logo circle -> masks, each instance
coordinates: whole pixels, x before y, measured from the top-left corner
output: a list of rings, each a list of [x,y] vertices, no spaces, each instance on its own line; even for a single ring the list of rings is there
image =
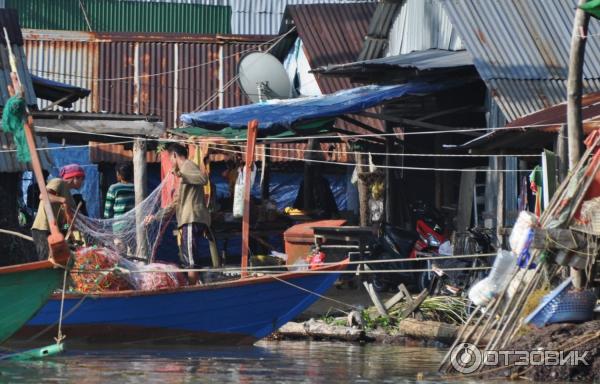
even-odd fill
[[[483,363],[483,357],[482,353],[475,345],[468,343],[462,343],[455,346],[451,352],[451,359],[450,359],[452,367],[459,373],[467,374],[475,372]]]

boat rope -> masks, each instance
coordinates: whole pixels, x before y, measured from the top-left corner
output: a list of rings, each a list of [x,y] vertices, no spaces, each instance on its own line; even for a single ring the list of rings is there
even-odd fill
[[[57,336],[55,339],[57,345],[61,343],[66,337],[62,332],[62,325],[63,315],[65,296],[67,277],[69,272],[69,268],[65,268],[63,275],[63,281],[61,297],[59,317],[58,323],[58,327]]]
[[[348,307],[354,310],[360,310],[360,308],[358,307],[341,301],[318,293],[305,288],[290,282],[283,279],[281,279],[276,276],[270,276],[274,279],[282,283],[284,283],[305,292],[309,293],[318,297],[322,299],[334,302]]]
[[[37,339],[51,330],[55,326],[59,323],[60,318],[40,331],[29,338],[26,342],[31,342]],[[79,308],[79,307],[84,301],[87,298],[92,294],[97,292],[88,293],[81,297],[79,301],[64,314],[64,316],[61,316],[63,320],[69,317],[73,312]],[[62,328],[62,323],[61,326]]]

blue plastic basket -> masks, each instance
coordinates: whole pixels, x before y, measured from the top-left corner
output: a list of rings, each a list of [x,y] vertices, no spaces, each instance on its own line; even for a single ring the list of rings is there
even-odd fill
[[[531,324],[537,327],[543,327],[548,324],[570,322],[582,322],[591,320],[593,317],[593,312],[597,299],[595,293],[591,290],[577,291],[569,290],[573,279],[569,278],[547,295],[543,299],[539,306],[524,320],[524,324]]]

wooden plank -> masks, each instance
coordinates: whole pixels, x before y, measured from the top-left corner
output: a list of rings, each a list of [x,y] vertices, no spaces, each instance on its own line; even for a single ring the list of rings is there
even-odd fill
[[[368,281],[363,281],[363,286],[364,284],[365,288],[377,310],[382,317],[388,317],[388,315],[387,311],[373,287],[371,283],[366,282]]]
[[[586,246],[586,241],[584,235],[581,233],[575,232],[568,229],[551,229],[547,230],[543,229],[534,229],[534,237],[531,243],[531,248],[536,249],[558,249],[562,248],[571,249],[579,249]]]
[[[464,231],[470,227],[471,219],[473,208],[473,201],[474,189],[476,178],[476,172],[462,172],[461,176],[459,194],[459,199],[457,212],[456,227],[458,231]]]
[[[428,289],[424,289],[418,296],[413,299],[413,300],[402,313],[401,312],[400,318],[404,319],[417,310],[419,307],[428,296],[429,294]]]
[[[241,278],[247,277],[247,272],[249,249],[250,212],[250,201],[251,183],[250,183],[252,167],[254,162],[254,156],[258,127],[258,120],[253,120],[248,123],[246,155],[244,186],[244,201],[242,227],[242,247],[241,270]]]

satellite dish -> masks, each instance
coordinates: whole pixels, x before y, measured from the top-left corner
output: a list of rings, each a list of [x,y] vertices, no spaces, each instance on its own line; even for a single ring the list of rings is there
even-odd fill
[[[238,67],[239,83],[242,89],[250,99],[254,103],[272,99],[286,99],[292,97],[292,89],[288,75],[285,69],[278,59],[270,54],[261,52],[253,52],[243,57],[240,62]]]

